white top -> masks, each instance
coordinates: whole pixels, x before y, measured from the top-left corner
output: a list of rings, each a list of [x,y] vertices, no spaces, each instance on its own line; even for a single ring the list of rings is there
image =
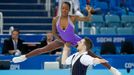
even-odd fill
[[[11,40],[13,41],[14,50],[17,50],[17,42],[15,40]]]
[[[62,1],[66,1],[71,3],[71,7],[72,5],[73,7],[75,10],[75,11],[79,9],[80,7],[80,5],[79,0],[64,0]]]
[[[87,55],[87,52],[81,53],[81,54],[78,52],[70,56],[67,58],[65,63],[66,63],[66,65],[69,65],[72,64],[72,67],[76,61],[79,59],[80,56],[81,56],[80,61],[84,65],[86,66],[89,66],[89,65],[95,65],[95,63],[94,63],[94,58],[89,55]],[[82,55],[82,56],[81,55]],[[72,59],[73,58],[73,59]]]
[[[74,2],[72,2],[74,5],[75,12],[76,11],[79,9],[80,9],[80,5],[79,0],[71,0]]]

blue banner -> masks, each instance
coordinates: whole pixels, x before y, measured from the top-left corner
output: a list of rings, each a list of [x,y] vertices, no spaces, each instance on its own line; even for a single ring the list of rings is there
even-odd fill
[[[91,39],[93,42],[95,47],[96,46],[100,46],[101,43],[106,42],[111,42],[115,43],[116,46],[120,46],[121,42],[127,40],[129,40],[133,42],[134,44],[134,35],[80,35],[82,38],[87,37]],[[42,40],[45,36],[46,35],[33,34],[27,35],[29,34],[23,34],[25,35],[20,35],[20,39],[21,37],[24,41],[29,42],[38,42]],[[0,35],[0,47],[2,47],[2,45],[5,39],[10,37],[10,35]]]
[[[81,35],[82,38],[86,37],[90,38],[93,42],[95,46],[98,46],[105,42],[113,42],[116,46],[120,46],[121,42],[128,40],[133,42],[134,44],[134,35]]]
[[[10,68],[11,69],[44,69],[44,62],[47,61],[56,61],[58,57],[59,56],[53,55],[49,56],[51,55],[40,55],[38,56],[32,57],[25,61],[21,63],[16,64],[12,63],[11,62]],[[110,62],[107,62],[114,67],[118,68],[118,69],[133,68],[134,70],[134,59],[133,61],[134,55],[103,55],[102,57]],[[0,56],[0,60],[10,60],[11,61],[11,59],[15,56]],[[97,65],[93,68],[98,69],[105,69],[105,67],[101,65]]]

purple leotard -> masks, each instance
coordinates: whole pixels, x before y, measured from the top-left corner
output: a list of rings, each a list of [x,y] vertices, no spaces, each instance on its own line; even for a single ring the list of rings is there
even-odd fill
[[[78,41],[80,41],[82,38],[75,34],[74,29],[74,25],[70,19],[69,15],[68,18],[68,25],[65,30],[62,30],[60,26],[60,16],[59,18],[57,22],[57,23],[56,27],[60,37],[66,42],[70,42],[73,46],[76,46]]]

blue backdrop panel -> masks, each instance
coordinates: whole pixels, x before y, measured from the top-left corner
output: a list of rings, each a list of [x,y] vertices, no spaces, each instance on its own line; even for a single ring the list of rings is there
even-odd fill
[[[83,38],[86,37],[90,38],[93,42],[95,46],[99,46],[102,44],[100,43],[107,42],[113,42],[117,45],[115,46],[120,46],[120,44],[121,42],[127,40],[131,40],[134,44],[134,40],[132,39],[134,39],[134,35],[79,35]],[[38,34],[33,34],[29,35],[25,34],[24,35],[20,35],[20,39],[21,38],[27,42],[37,42],[41,41],[44,37],[44,35]],[[9,37],[11,36],[9,35],[0,35],[0,42],[1,40],[0,44],[0,48],[2,46],[4,39],[8,38]]]
[[[44,69],[44,62],[47,61],[56,61],[56,60],[58,56],[53,55],[49,56],[51,55],[39,55],[41,56],[37,56],[30,58],[27,60],[21,63],[16,64],[12,63],[11,64],[11,69]],[[110,64],[115,67],[119,69],[132,68],[134,68],[134,59],[133,61],[134,55],[103,55],[102,57],[109,61]],[[13,56],[0,56],[0,60],[11,60]],[[100,65],[97,65],[93,68],[98,69],[105,69],[104,66]]]

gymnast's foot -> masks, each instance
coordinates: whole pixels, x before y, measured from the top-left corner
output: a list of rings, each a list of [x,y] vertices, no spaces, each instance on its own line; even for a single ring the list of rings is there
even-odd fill
[[[15,63],[19,63],[25,61],[27,59],[25,55],[22,55],[18,57],[15,57],[11,60]]]

